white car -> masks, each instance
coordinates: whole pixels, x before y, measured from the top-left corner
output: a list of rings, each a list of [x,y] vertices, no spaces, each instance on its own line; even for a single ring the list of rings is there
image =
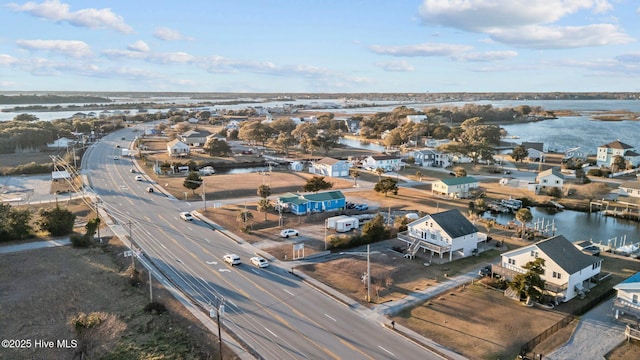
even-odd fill
[[[225,262],[233,266],[235,265],[239,265],[241,264],[241,260],[239,256],[235,254],[227,254],[223,256],[224,263]]]
[[[280,234],[282,238],[287,238],[290,236],[298,236],[299,234],[299,232],[297,230],[293,229],[284,229],[286,230],[282,230]]]
[[[193,221],[193,216],[188,212],[181,212],[180,215],[181,218],[186,221]]]
[[[135,180],[138,181],[143,181],[143,177],[141,175],[137,175],[136,177],[135,175]]]
[[[119,160],[119,156],[115,156],[114,155],[113,160]]]
[[[252,257],[250,260],[252,264],[258,267],[263,268],[268,267],[269,265],[268,261],[265,259],[259,256],[255,256],[257,257]]]

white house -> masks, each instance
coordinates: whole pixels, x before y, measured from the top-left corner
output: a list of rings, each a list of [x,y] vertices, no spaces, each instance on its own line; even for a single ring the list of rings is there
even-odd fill
[[[546,192],[552,188],[557,188],[562,191],[565,178],[561,172],[559,168],[552,168],[547,170],[546,170],[539,173],[536,178],[536,182],[530,186],[530,190],[535,192],[537,194],[542,192]]]
[[[449,261],[451,261],[455,251],[464,257],[470,256],[476,252],[479,239],[478,234],[478,229],[456,209],[452,209],[423,217],[412,222],[407,225],[408,230],[398,234],[398,239],[405,242],[409,245],[408,254],[412,256],[420,249],[424,251],[430,251],[432,255],[437,253],[442,260],[444,253],[449,253]]]
[[[527,150],[527,160],[535,162],[542,161],[543,163],[546,155],[543,150],[544,144],[540,142],[522,142],[522,146]]]
[[[189,155],[190,151],[190,149],[188,145],[182,142],[178,139],[175,139],[167,143],[167,151],[170,157],[184,157]]]
[[[613,163],[614,157],[619,156],[623,157],[626,161],[630,163],[634,166],[638,166],[640,163],[640,156],[634,147],[618,140],[606,144],[598,147],[597,152],[597,165],[600,166],[610,167]]]
[[[619,190],[619,195],[623,196],[627,196],[636,197],[640,198],[640,181],[628,181],[621,183],[618,188]]]
[[[393,155],[369,155],[364,161],[363,165],[365,168],[372,169],[382,168],[386,171],[390,171],[397,170],[401,167],[401,161],[400,157]]]
[[[202,130],[198,131],[194,130],[189,130],[179,135],[178,138],[184,143],[190,146],[202,146],[206,144],[207,140],[211,135],[210,131]]]
[[[427,120],[427,115],[408,115],[407,114],[406,119],[407,122],[420,123],[423,121]]]
[[[309,171],[310,173],[324,176],[337,177],[349,177],[349,162],[328,157],[325,157],[314,163],[310,166]]]
[[[601,270],[602,258],[585,254],[578,249],[567,239],[561,235],[559,235],[501,254],[501,263],[492,265],[492,271],[510,280],[517,274],[523,274],[528,271],[522,267],[538,258],[545,259],[544,272],[540,278],[545,281],[545,293],[555,296],[557,300],[564,302],[572,299],[576,296],[581,296],[596,284],[591,281],[596,279]]]
[[[479,182],[476,178],[469,176],[464,177],[459,177],[442,179],[432,183],[432,193],[435,194],[445,195],[451,198],[466,198],[470,196],[470,192],[471,190],[479,187]]]
[[[74,140],[64,137],[63,137],[56,139],[53,143],[49,143],[48,142],[47,147],[52,148],[66,148],[74,144],[75,142]]]
[[[583,161],[587,160],[588,154],[587,150],[583,147],[582,146],[579,146],[571,148],[565,150],[563,159],[566,160],[572,159],[577,160],[583,160]]]
[[[640,272],[638,272],[613,287],[617,292],[613,305],[613,307],[616,313],[616,318],[620,315],[630,315],[640,320]]]

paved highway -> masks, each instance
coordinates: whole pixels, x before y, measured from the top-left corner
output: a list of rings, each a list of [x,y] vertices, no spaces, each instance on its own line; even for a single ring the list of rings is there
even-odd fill
[[[146,191],[147,186],[156,187],[145,175],[143,181],[136,181],[130,170],[134,165],[116,146],[127,147],[136,134],[129,128],[108,136],[92,147],[83,160],[84,173],[88,175],[92,187],[101,200],[101,205],[131,236],[135,244],[141,248],[143,254],[184,292],[207,308],[214,308],[224,298],[223,324],[231,331],[252,347],[255,352],[265,359],[437,359],[441,358],[370,319],[319,292],[274,263],[270,267],[261,269],[251,265],[249,261],[256,250],[247,244],[238,244],[201,221],[186,222],[179,218],[180,211],[190,211],[190,204],[172,199],[157,190],[151,193]],[[222,257],[228,253],[237,253],[244,263],[233,268],[222,261]]]

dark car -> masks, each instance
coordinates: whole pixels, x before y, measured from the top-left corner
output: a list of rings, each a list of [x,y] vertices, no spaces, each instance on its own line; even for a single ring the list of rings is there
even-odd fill
[[[479,270],[478,274],[483,277],[488,276],[490,276],[492,272],[492,269],[490,265],[488,265]]]

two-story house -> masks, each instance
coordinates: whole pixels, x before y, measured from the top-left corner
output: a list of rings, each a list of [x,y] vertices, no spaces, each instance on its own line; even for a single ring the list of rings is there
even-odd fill
[[[535,162],[544,161],[546,155],[543,148],[544,144],[541,142],[522,142],[522,146],[527,150],[527,160]]]
[[[553,168],[540,172],[536,178],[536,182],[529,188],[537,194],[542,193],[546,193],[552,188],[557,188],[562,191],[564,183],[565,177],[561,172],[559,168]]]
[[[349,177],[349,169],[350,165],[349,162],[328,157],[325,157],[312,164],[309,168],[310,173],[324,176],[335,177]]]
[[[479,182],[476,178],[469,176],[464,177],[448,178],[433,182],[432,187],[432,193],[434,194],[445,195],[451,198],[469,198],[471,190],[479,187]]]
[[[400,157],[395,155],[370,155],[364,160],[363,165],[367,169],[376,170],[374,169],[381,168],[386,171],[394,171],[400,169],[401,165],[402,165]]]
[[[435,166],[435,162],[437,153],[437,151],[430,149],[423,149],[419,150],[414,150],[411,156],[414,158],[416,165],[424,167],[431,167]]]
[[[545,293],[550,294],[560,301],[565,302],[577,296],[582,296],[596,284],[595,280],[600,273],[603,259],[601,257],[588,255],[582,252],[570,241],[560,234],[540,241],[536,243],[506,252],[502,254],[500,263],[492,266],[493,273],[498,274],[509,280],[518,274],[523,274],[528,271],[522,267],[538,258],[545,259],[544,270],[541,279],[545,281]]]
[[[635,147],[617,140],[606,144],[599,146],[597,150],[597,165],[599,166],[610,167],[613,163],[615,156],[620,156],[624,158],[626,162],[627,162],[634,166],[638,166],[640,163],[640,154],[636,151]]]
[[[424,251],[430,251],[432,255],[437,253],[442,260],[445,253],[449,253],[449,261],[451,261],[454,253],[458,253],[463,257],[467,257],[475,253],[479,239],[478,234],[478,229],[463,215],[457,209],[452,209],[423,217],[412,222],[407,225],[408,230],[398,234],[398,239],[405,242],[409,245],[408,251],[408,255],[413,256],[420,248]]]

